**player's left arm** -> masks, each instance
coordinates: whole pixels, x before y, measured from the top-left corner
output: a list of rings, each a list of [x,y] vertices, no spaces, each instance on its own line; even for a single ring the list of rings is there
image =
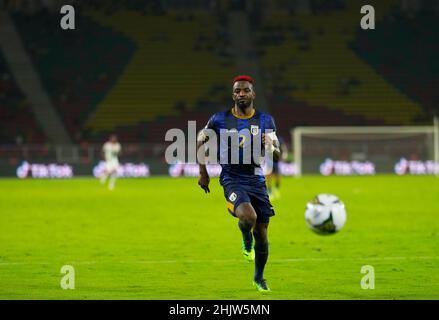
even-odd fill
[[[275,131],[268,133],[263,133],[262,136],[262,142],[265,147],[266,152],[272,152],[274,161],[279,161],[281,157],[281,153],[279,141],[276,135]]]
[[[281,155],[280,145],[279,140],[276,135],[276,126],[274,120],[271,116],[269,116],[266,121],[266,132],[262,134],[262,142],[265,147],[265,151],[268,152],[272,152],[274,161],[278,161],[280,159]]]

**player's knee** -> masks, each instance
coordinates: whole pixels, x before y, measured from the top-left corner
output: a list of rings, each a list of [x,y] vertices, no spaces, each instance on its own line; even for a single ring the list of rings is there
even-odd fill
[[[251,213],[249,213],[242,216],[241,221],[242,222],[251,227],[253,227],[255,225],[256,221],[256,215]]]
[[[266,234],[263,234],[259,232],[255,231],[254,230],[253,234],[256,242],[259,243],[268,243],[268,240]]]
[[[247,203],[242,203],[238,208],[236,213],[241,222],[242,223],[250,227],[253,227],[256,223],[256,219],[257,217],[255,212],[251,204]]]
[[[267,236],[267,232],[265,227],[263,228],[256,226],[253,230],[253,234],[256,242],[261,243],[267,243],[268,241]]]

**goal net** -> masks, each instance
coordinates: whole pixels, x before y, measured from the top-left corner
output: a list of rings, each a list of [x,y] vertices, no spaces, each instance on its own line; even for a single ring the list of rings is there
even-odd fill
[[[391,173],[400,175],[409,174],[439,174],[438,126],[395,126],[373,127],[296,127],[291,132],[297,175],[306,174],[339,175],[370,175],[378,173]]]

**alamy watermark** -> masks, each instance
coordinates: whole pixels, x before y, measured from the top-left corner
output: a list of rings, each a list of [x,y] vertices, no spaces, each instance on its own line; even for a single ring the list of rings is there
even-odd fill
[[[363,5],[360,10],[360,13],[365,15],[361,18],[360,23],[360,25],[363,30],[374,29],[375,29],[375,10],[373,6],[371,5]]]
[[[63,275],[60,281],[60,287],[65,290],[71,290],[75,289],[75,270],[73,266],[69,265],[66,265],[62,266],[60,271]]]
[[[360,271],[362,274],[366,274],[362,277],[360,284],[361,288],[365,290],[370,289],[375,289],[375,270],[373,266],[369,265],[366,265],[362,266]]]
[[[272,129],[266,129],[263,133],[258,125],[251,125],[250,129],[246,128],[238,131],[237,129],[220,129],[219,135],[214,129],[204,128],[197,135],[196,126],[196,121],[188,121],[188,126],[187,137],[183,130],[176,128],[171,129],[166,132],[165,141],[172,142],[167,148],[165,152],[165,158],[167,163],[171,165],[183,162],[192,163],[198,163],[203,165],[210,164],[232,165],[241,164],[253,165],[258,169],[263,165],[270,173],[273,165],[273,152],[277,139]],[[197,151],[197,142],[204,143]],[[265,145],[261,144],[265,135]],[[260,174],[260,170],[255,170],[255,174]]]
[[[60,25],[63,30],[75,30],[75,8],[71,5],[63,5],[60,10],[60,12],[64,16],[61,18]],[[360,13],[365,15],[360,19],[360,25],[363,30],[375,29],[375,8],[371,5],[363,5],[360,10]]]

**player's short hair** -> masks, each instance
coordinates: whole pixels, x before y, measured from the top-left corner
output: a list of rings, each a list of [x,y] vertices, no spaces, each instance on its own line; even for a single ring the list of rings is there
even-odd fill
[[[247,81],[251,83],[252,84],[254,84],[254,80],[251,76],[245,75],[239,75],[234,78],[233,79],[232,84],[235,84],[235,82],[240,81]]]

